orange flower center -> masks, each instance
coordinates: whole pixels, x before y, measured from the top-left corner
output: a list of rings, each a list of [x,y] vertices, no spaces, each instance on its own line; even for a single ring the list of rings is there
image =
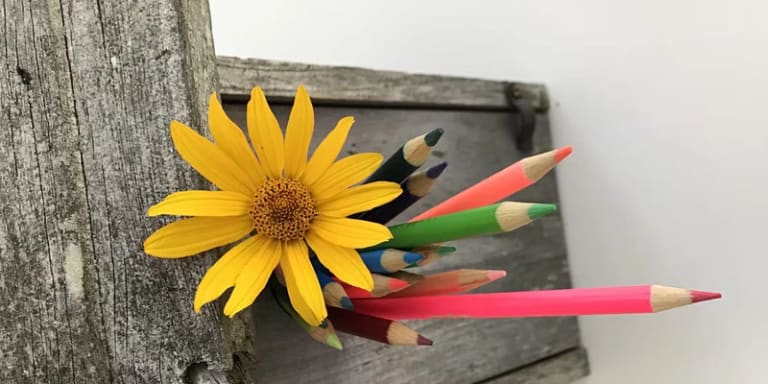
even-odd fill
[[[309,228],[312,220],[317,214],[314,201],[308,189],[300,182],[288,179],[268,179],[264,185],[254,194],[252,206],[248,213],[257,231],[272,238],[285,241],[302,239]]]

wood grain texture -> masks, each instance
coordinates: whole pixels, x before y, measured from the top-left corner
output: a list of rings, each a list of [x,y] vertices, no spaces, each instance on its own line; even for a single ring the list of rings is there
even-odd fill
[[[282,313],[268,295],[261,295],[251,312],[256,321],[250,331],[254,343],[249,351],[237,353],[236,366],[246,382],[290,383],[295,382],[331,383],[346,382],[429,383],[469,383],[486,380],[580,345],[578,327],[575,318],[508,319],[496,320],[440,320],[407,322],[418,332],[435,341],[434,347],[391,347],[340,333],[345,349],[339,352],[312,341]],[[354,115],[356,121],[342,155],[367,151],[392,152],[406,139],[440,126],[447,131],[425,167],[446,159],[448,167],[430,193],[393,222],[397,223],[522,157],[515,149],[510,127],[517,120],[509,113],[323,107],[316,110],[314,147],[341,116]],[[538,221],[513,233],[453,242],[460,250],[427,267],[422,271],[440,271],[457,268],[503,269],[508,271],[508,277],[483,287],[478,291],[542,289],[571,287],[560,217],[556,215]],[[555,177],[551,173],[534,186],[514,197],[523,201],[558,202]],[[534,143],[536,152],[551,149],[547,119],[541,115]],[[229,104],[224,107],[243,127],[244,105]],[[274,110],[284,124],[288,110],[287,106],[276,106]]]
[[[589,369],[586,350],[582,348],[575,348],[558,354],[500,376],[483,382],[489,384],[527,384],[531,383],[542,384],[566,384],[574,381],[589,374]]]
[[[180,189],[205,187],[200,178],[173,153],[167,124],[174,118],[204,128],[206,97],[214,88],[216,76],[207,1],[175,0],[87,1],[77,0],[4,0],[0,9],[0,101],[0,164],[0,383],[182,383],[189,364],[203,362],[218,370],[231,365],[229,348],[216,311],[195,315],[191,304],[197,282],[214,255],[172,261],[152,258],[141,252],[144,238],[163,223],[145,217],[145,209],[168,193]]]
[[[447,108],[455,109],[459,108],[509,110],[504,91],[505,83],[501,81],[383,71],[352,67],[332,66],[219,56],[217,60],[222,94],[226,99],[241,100],[248,97],[252,86],[259,85],[272,100],[293,99],[297,84],[304,84],[317,104],[341,104]],[[541,84],[520,83],[521,96],[530,102],[535,111],[544,112],[550,107],[545,87]]]

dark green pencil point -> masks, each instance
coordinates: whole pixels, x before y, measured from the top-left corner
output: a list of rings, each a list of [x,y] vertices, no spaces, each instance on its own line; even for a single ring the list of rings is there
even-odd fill
[[[425,142],[428,146],[433,147],[438,142],[442,135],[443,135],[444,131],[442,128],[438,128],[428,133],[427,133],[424,139]]]
[[[556,212],[557,206],[553,204],[533,204],[528,210],[528,216],[530,220],[534,220],[544,216],[546,216]]]

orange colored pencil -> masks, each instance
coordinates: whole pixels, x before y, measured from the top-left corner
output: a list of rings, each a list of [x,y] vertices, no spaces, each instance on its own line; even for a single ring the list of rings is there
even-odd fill
[[[399,291],[388,294],[386,298],[423,296],[446,295],[464,293],[475,289],[506,276],[506,271],[500,270],[457,269],[455,270],[425,276],[422,280],[415,283]]]
[[[428,218],[479,207],[497,202],[533,184],[541,178],[572,152],[570,145],[552,151],[525,158],[503,169],[426,211],[412,218],[409,222],[419,221]]]
[[[381,275],[373,273],[372,274],[374,285],[373,290],[369,292],[354,286],[345,283],[337,279],[337,280],[343,287],[347,294],[351,299],[368,298],[381,297],[405,288],[409,285],[406,281]]]
[[[336,330],[346,333],[391,345],[432,345],[433,342],[400,322],[367,315],[346,310],[334,308],[328,308],[329,318],[335,325]]]

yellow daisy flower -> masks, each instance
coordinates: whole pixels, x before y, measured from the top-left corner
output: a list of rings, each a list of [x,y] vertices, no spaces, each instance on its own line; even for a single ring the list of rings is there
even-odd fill
[[[194,308],[198,313],[203,305],[216,299],[230,287],[234,287],[223,312],[231,317],[251,304],[263,289],[275,267],[281,266],[292,305],[306,322],[318,326],[327,316],[322,291],[310,261],[308,247],[312,249],[321,263],[337,277],[347,283],[369,291],[373,288],[372,278],[355,249],[371,246],[391,239],[392,235],[386,226],[371,222],[347,218],[351,214],[366,211],[390,201],[401,193],[400,185],[390,182],[376,182],[358,185],[380,165],[383,156],[377,153],[359,153],[335,161],[354,121],[352,117],[344,117],[318,146],[308,161],[307,157],[314,126],[314,113],[310,98],[303,87],[298,88],[284,136],[262,90],[257,87],[252,90],[247,109],[247,129],[255,154],[242,131],[225,113],[215,94],[211,94],[208,119],[214,143],[178,121],[173,121],[170,127],[172,140],[181,157],[220,190],[186,191],[173,193],[147,211],[149,216],[168,215],[191,216],[160,228],[144,241],[144,252],[164,259],[186,257],[235,242],[256,231],[223,255],[206,273],[199,284],[194,301]]]

